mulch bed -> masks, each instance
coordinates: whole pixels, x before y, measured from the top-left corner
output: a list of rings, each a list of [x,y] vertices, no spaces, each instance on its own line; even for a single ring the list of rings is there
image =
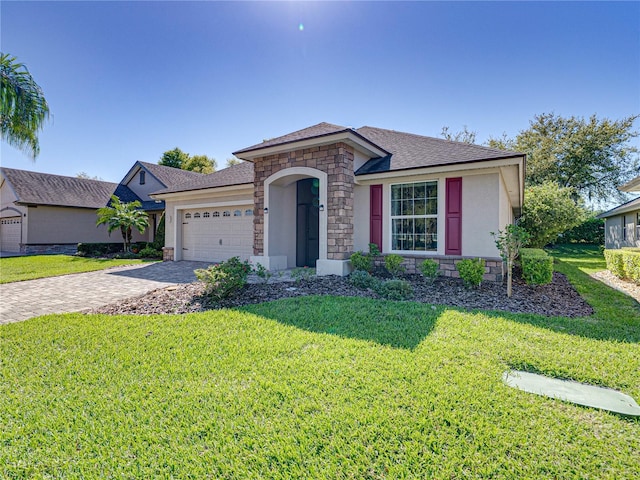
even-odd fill
[[[459,307],[467,309],[495,310],[516,313],[530,313],[548,316],[579,317],[593,315],[593,308],[583,300],[564,275],[554,272],[552,284],[531,287],[519,278],[514,278],[512,298],[506,296],[506,286],[493,282],[483,282],[478,289],[469,289],[463,286],[461,280],[441,277],[431,284],[424,282],[420,276],[407,276],[406,279],[412,282],[415,292],[413,301]],[[247,284],[239,294],[220,303],[212,303],[204,294],[204,284],[198,282],[159,289],[140,296],[92,310],[90,313],[114,314],[182,314],[222,308],[230,308],[259,303],[283,298],[316,295],[357,296],[373,298],[380,298],[376,293],[355,288],[344,277],[331,276],[314,278],[291,283]]]

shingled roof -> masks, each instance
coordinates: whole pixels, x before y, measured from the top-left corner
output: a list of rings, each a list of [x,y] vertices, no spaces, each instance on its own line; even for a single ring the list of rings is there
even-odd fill
[[[254,178],[254,167],[252,162],[242,162],[207,175],[200,175],[200,177],[184,183],[176,185],[172,187],[155,192],[152,195],[204,189],[245,184],[253,184]]]
[[[205,174],[189,171],[167,166],[144,162],[139,161],[138,163],[144,166],[148,172],[156,178],[167,187],[172,187],[176,185],[194,180],[205,176]]]
[[[355,173],[358,175],[391,171],[468,163],[487,160],[509,158],[524,155],[517,152],[501,150],[468,143],[451,141],[443,139],[365,126],[356,130],[359,134],[392,154],[388,156],[369,160]]]
[[[114,183],[74,177],[70,177],[8,168],[0,168],[3,175],[17,197],[16,203],[21,204],[41,205],[88,208],[97,209],[106,205],[118,184]]]

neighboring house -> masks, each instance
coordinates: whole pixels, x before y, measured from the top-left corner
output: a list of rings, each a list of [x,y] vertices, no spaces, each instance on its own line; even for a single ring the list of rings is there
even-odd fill
[[[610,249],[618,249],[624,247],[640,247],[640,197],[618,206],[598,216],[605,220],[605,248]],[[629,182],[619,187],[620,191],[631,193],[640,193],[640,175]]]
[[[233,154],[246,162],[208,175],[194,181],[156,192],[150,196],[166,201],[166,240],[165,259],[220,261],[236,255],[274,270],[303,266],[316,267],[318,275],[347,275],[350,269],[349,257],[355,250],[367,251],[369,243],[376,243],[383,254],[398,253],[405,257],[410,271],[425,258],[432,258],[439,262],[445,274],[455,276],[454,260],[467,257],[481,257],[488,260],[486,279],[502,279],[502,263],[491,233],[503,229],[519,215],[523,200],[525,154],[371,127],[353,128],[322,123],[238,151]]]
[[[109,242],[114,240],[109,238],[106,226],[96,227],[96,209],[106,205],[117,184],[108,182],[5,168],[0,168],[0,250],[10,252],[37,253],[75,253],[79,242]]]
[[[149,214],[150,227],[142,234],[134,230],[133,241],[153,241],[158,223],[164,210],[164,201],[149,198],[148,192],[166,188],[205,176],[203,174],[137,161],[119,184],[108,182],[5,168],[1,168],[0,199],[0,251],[31,253],[75,253],[77,243],[120,242],[121,233],[115,230],[109,237],[106,226],[96,227],[96,210],[109,204],[111,195],[116,194],[123,202],[140,201],[144,210]]]

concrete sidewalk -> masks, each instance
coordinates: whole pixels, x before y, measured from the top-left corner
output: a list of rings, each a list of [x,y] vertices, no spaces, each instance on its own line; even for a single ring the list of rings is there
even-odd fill
[[[210,264],[202,262],[180,261],[182,262],[166,262],[120,267],[100,271],[67,275],[5,284],[0,285],[0,324],[11,323],[46,314],[84,311],[142,294],[155,289],[182,283],[190,283],[196,280],[193,270],[199,268],[205,268]]]

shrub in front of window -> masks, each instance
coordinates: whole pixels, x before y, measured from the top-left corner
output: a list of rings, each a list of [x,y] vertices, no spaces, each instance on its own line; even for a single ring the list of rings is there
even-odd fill
[[[522,275],[526,283],[532,285],[542,285],[551,283],[553,276],[553,258],[548,255],[543,249],[536,249],[524,248],[520,250],[520,261],[522,268]]]
[[[232,296],[236,294],[246,285],[247,277],[251,270],[250,264],[246,261],[242,262],[238,257],[234,257],[219,264],[210,266],[206,269],[198,269],[194,271],[197,278],[206,284],[206,294],[215,301],[219,301]]]
[[[482,282],[485,269],[485,260],[479,258],[477,259],[465,259],[458,262],[456,266],[461,278],[466,286],[470,288],[478,288]]]
[[[371,289],[375,291],[381,281],[371,275],[367,272],[362,270],[355,270],[349,275],[348,280],[350,284],[357,288],[364,290]]]
[[[376,289],[376,293],[385,299],[401,301],[402,300],[408,300],[413,298],[414,292],[411,283],[405,280],[397,279],[393,279],[379,283]]]
[[[357,271],[363,271],[371,273],[373,270],[373,257],[360,251],[358,251],[353,253],[350,257],[350,259],[353,269]]]
[[[386,269],[393,277],[397,277],[404,273],[406,269],[402,264],[404,260],[403,257],[397,254],[388,254],[384,260]]]
[[[439,263],[432,259],[426,259],[418,266],[424,278],[428,283],[432,283],[436,279],[439,274]]]

